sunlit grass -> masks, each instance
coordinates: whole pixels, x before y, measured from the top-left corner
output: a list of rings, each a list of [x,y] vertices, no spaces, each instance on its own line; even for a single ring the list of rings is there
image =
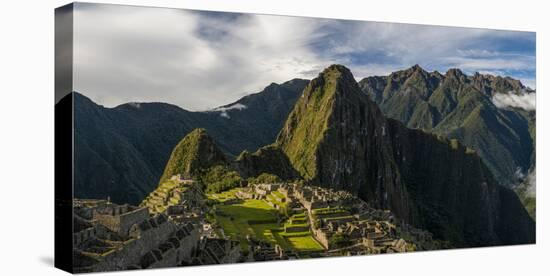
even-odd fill
[[[294,248],[299,251],[312,251],[323,250],[324,248],[310,235],[304,235],[302,236],[294,236],[286,237],[286,239],[290,245]]]
[[[323,250],[323,248],[318,242],[314,240],[309,231],[305,231],[293,233],[284,233],[283,228],[284,222],[277,223],[278,211],[272,207],[264,200],[249,199],[238,203],[225,205],[221,204],[216,205],[216,220],[218,224],[223,230],[225,235],[240,242],[244,250],[248,245],[246,238],[248,236],[274,244],[278,244],[285,249],[292,249],[298,251],[310,251]],[[212,198],[222,202],[233,198],[237,188],[220,194],[208,195]],[[299,223],[305,218],[305,214],[299,214],[295,217]]]

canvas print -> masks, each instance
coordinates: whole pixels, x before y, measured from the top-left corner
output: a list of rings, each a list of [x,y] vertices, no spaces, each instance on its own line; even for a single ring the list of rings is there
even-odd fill
[[[535,33],[529,32],[205,11],[101,4],[74,3],[56,11],[56,265],[71,272],[91,272],[397,253],[535,243],[536,199]]]

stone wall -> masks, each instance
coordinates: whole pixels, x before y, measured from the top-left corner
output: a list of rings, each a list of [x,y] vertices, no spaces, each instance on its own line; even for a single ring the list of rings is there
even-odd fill
[[[95,227],[91,227],[78,232],[73,234],[73,245],[78,245],[84,241],[95,237],[96,235],[96,229]]]
[[[140,262],[142,256],[154,249],[158,248],[159,245],[167,240],[175,231],[177,229],[175,225],[167,221],[165,222],[157,225],[157,226],[141,232],[139,238],[133,238],[121,244],[120,248],[102,256],[103,260],[93,269],[96,271],[104,271],[123,270],[130,266],[137,264]]]
[[[149,218],[149,212],[146,207],[142,207],[134,210],[112,208],[112,210],[101,210],[94,211],[93,215],[93,219],[99,223],[106,227],[110,230],[119,234],[123,236],[127,236],[131,226],[135,224],[139,223]]]
[[[329,238],[326,232],[321,230],[322,229],[313,229],[312,232],[315,239],[326,249],[330,249]]]

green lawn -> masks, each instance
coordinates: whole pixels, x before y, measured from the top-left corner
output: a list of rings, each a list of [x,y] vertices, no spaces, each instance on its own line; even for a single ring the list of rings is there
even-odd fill
[[[324,248],[310,235],[304,235],[300,236],[290,236],[286,237],[286,239],[290,245],[298,251],[312,251],[323,250]]]
[[[250,227],[252,228],[254,232],[256,237],[269,242],[272,243],[277,243],[278,241],[273,232],[273,230],[278,230],[279,226],[276,224],[252,224]]]
[[[217,210],[216,219],[221,228],[223,229],[225,234],[237,240],[246,241],[246,236],[248,235],[271,242],[275,242],[275,240],[269,232],[268,230],[279,227],[276,223],[259,223],[249,224],[249,221],[262,221],[277,220],[276,211],[263,200],[247,200],[242,203],[229,205],[218,205]]]
[[[225,235],[240,241],[243,249],[247,249],[248,245],[246,238],[247,235],[275,244],[278,244],[285,249],[293,249],[297,251],[306,251],[323,250],[323,247],[316,242],[312,237],[310,231],[287,234],[283,232],[283,223],[279,224],[276,223],[278,211],[269,205],[263,200],[248,199],[240,203],[227,205],[218,204],[215,218],[218,224],[223,230]],[[209,198],[218,200],[220,202],[231,199],[236,191],[231,190],[220,194],[209,195]]]

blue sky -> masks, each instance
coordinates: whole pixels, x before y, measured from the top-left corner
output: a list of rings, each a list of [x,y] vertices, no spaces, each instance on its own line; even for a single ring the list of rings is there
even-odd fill
[[[86,4],[76,4],[74,47],[75,77],[75,89],[103,105],[112,106],[128,102],[169,102],[190,110],[204,110],[232,102],[247,94],[259,91],[272,82],[280,83],[293,78],[313,78],[324,68],[336,62],[350,68],[357,80],[372,75],[384,75],[418,64],[428,71],[438,70],[443,73],[450,68],[459,68],[470,74],[477,72],[509,76],[520,79],[526,85],[535,88],[535,33],[479,29],[294,17],[193,11],[173,9],[126,6]]]

